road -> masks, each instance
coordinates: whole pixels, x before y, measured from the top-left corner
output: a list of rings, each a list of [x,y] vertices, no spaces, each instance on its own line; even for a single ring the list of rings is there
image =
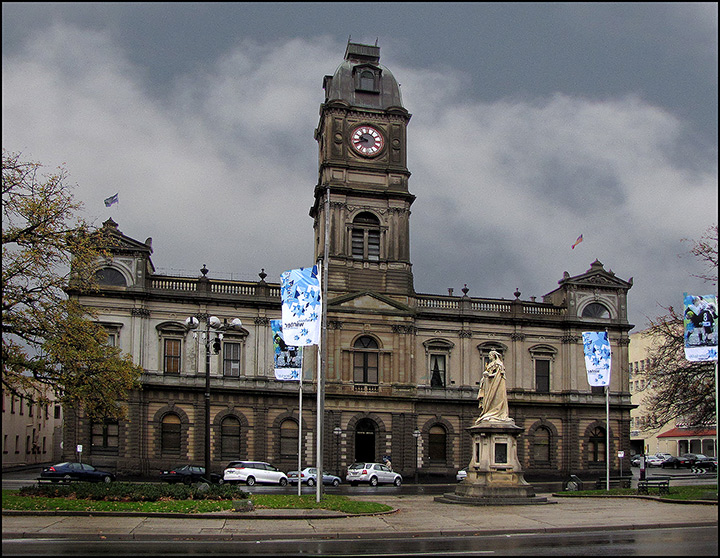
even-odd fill
[[[57,539],[27,539],[3,540],[2,549],[3,556],[46,555],[70,555],[77,556],[106,554],[119,556],[136,555],[179,556],[204,554],[246,556],[408,556],[482,556],[493,555],[508,556],[545,555],[568,556],[584,555],[597,556],[622,556],[637,555],[660,556],[716,556],[718,540],[716,527],[684,527],[641,530],[622,530],[603,532],[536,534],[532,533],[503,535],[393,538],[384,535],[377,538],[323,540],[292,538],[268,541],[168,540],[156,541],[118,540],[96,541]]]

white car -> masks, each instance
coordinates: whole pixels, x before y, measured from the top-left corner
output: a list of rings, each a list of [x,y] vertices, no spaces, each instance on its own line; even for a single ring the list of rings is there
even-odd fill
[[[459,483],[467,477],[467,471],[464,469],[462,469],[458,471],[456,475],[456,479]]]
[[[377,486],[378,484],[389,483],[399,486],[402,484],[402,476],[398,473],[393,472],[390,468],[381,463],[358,462],[351,465],[348,469],[346,479],[352,486],[356,486],[360,483],[367,483],[371,486]]]
[[[224,471],[223,478],[224,482],[231,483],[238,483],[243,482],[249,486],[253,486],[257,483],[266,484],[278,484],[285,487],[288,483],[288,478],[284,473],[268,463],[263,462],[243,461],[231,461]]]

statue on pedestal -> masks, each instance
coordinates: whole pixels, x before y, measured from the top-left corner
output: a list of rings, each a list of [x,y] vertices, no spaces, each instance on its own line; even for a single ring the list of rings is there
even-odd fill
[[[477,397],[479,401],[480,415],[475,424],[484,421],[513,422],[509,415],[505,374],[505,368],[499,353],[493,350],[489,354],[490,360],[486,366],[483,375]]]

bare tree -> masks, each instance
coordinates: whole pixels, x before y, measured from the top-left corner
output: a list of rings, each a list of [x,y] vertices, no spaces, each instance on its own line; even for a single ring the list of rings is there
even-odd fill
[[[650,321],[650,327],[643,333],[652,339],[652,346],[648,351],[649,365],[645,372],[650,394],[646,402],[648,412],[647,427],[657,428],[674,419],[679,420],[689,425],[697,426],[715,423],[715,365],[711,362],[699,362],[689,361],[685,358],[684,345],[684,327],[683,316],[670,306],[666,314]],[[690,252],[698,259],[705,269],[702,273],[695,275],[714,285],[717,284],[718,250],[717,252],[718,232],[717,224],[709,227],[701,239],[694,241]]]

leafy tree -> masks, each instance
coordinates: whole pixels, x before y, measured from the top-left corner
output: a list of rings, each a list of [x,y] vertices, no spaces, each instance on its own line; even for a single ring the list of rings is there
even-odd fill
[[[653,343],[648,352],[650,364],[644,373],[651,392],[646,401],[648,413],[648,427],[657,428],[674,419],[681,419],[684,423],[694,426],[715,424],[715,364],[711,362],[696,362],[686,360],[684,349],[684,327],[682,313],[678,314],[671,305],[666,314],[650,321],[650,326],[644,334],[652,339]],[[718,230],[717,225],[710,226],[700,240],[694,241],[690,251],[703,265],[706,271],[696,276],[712,284],[717,285],[718,247]]]
[[[125,409],[117,401],[124,398],[128,390],[137,386],[142,370],[117,348],[107,344],[107,334],[102,326],[92,320],[93,314],[67,298],[64,289],[69,283],[91,291],[94,287],[94,263],[105,255],[104,248],[110,240],[78,216],[83,204],[74,200],[67,179],[67,171],[62,167],[54,174],[40,176],[40,163],[21,161],[20,155],[2,150],[2,380],[3,390],[18,395],[28,391],[42,392],[51,388],[60,402],[82,407],[93,417],[122,417]]]

